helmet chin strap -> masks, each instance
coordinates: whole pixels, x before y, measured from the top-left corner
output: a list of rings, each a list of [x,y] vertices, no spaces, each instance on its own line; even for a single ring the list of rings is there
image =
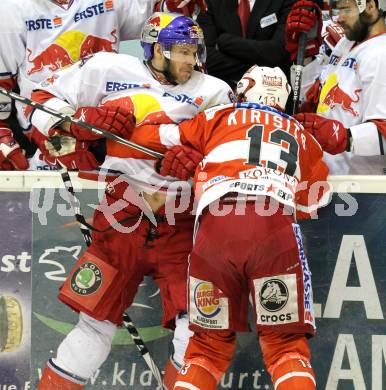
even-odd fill
[[[177,85],[178,84],[173,76],[170,72],[169,70],[170,68],[170,60],[165,57],[164,57],[167,66],[165,70],[161,70],[156,68],[153,64],[151,60],[147,61],[147,64],[150,69],[154,72],[156,72],[163,75],[166,81],[171,84],[173,85]]]

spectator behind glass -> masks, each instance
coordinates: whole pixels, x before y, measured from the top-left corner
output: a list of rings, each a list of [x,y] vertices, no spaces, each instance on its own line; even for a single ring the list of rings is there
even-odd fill
[[[233,87],[245,72],[254,64],[271,67],[279,66],[289,78],[290,59],[284,45],[286,18],[294,2],[293,0],[207,0],[208,11],[199,15],[198,21],[204,32],[207,49],[207,68],[209,74],[220,78],[227,82]],[[242,24],[243,14],[242,10],[250,6],[249,17],[245,16],[247,20],[244,33]]]

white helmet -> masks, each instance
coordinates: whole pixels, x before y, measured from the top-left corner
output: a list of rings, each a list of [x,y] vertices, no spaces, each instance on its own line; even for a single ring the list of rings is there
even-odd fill
[[[360,13],[362,13],[366,8],[366,0],[355,0],[356,3],[358,7]],[[385,11],[386,0],[378,0],[378,8],[383,10]]]
[[[243,75],[237,85],[236,95],[239,102],[245,101],[252,102],[274,107],[284,111],[287,100],[291,90],[291,88],[287,81],[287,77],[279,67],[272,68],[268,67],[261,67],[254,65]]]
[[[359,10],[359,13],[362,13],[366,8],[366,0],[354,0]],[[384,0],[378,0],[378,8],[383,10],[384,11],[385,11],[386,5],[386,1]],[[337,0],[330,0],[331,6],[331,8],[335,8],[336,6]]]

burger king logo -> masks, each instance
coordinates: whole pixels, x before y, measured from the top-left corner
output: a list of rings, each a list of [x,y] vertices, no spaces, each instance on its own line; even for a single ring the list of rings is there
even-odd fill
[[[219,299],[218,295],[215,295],[213,283],[203,281],[197,284],[194,291],[194,299],[195,305],[197,309],[201,315],[207,318],[211,318],[217,315],[221,310],[219,303]]]

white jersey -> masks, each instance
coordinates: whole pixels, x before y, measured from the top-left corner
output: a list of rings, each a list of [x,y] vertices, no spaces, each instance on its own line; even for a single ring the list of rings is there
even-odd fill
[[[99,51],[118,51],[120,40],[138,39],[143,25],[147,17],[151,15],[156,0],[73,0],[69,8],[65,9],[48,0],[0,0],[0,7],[1,22],[0,27],[0,85],[8,89],[17,83],[22,96],[29,97],[35,85],[48,77],[53,71],[76,62],[81,58]],[[19,122],[23,128],[28,128],[28,123],[23,114],[24,106],[17,102],[18,118]]]
[[[61,110],[76,109],[83,106],[114,105],[118,104],[131,110],[135,114],[137,126],[144,124],[163,124],[178,123],[183,120],[192,118],[198,113],[214,105],[231,102],[233,94],[229,86],[223,81],[211,76],[195,71],[189,81],[183,84],[176,85],[160,83],[145,64],[137,58],[129,55],[108,53],[97,53],[83,64],[77,64],[59,72],[41,84],[40,88],[57,97],[44,102],[47,106]],[[127,180],[141,188],[148,191],[167,189],[176,179],[171,177],[164,177],[157,174],[154,169],[154,158],[124,145],[107,140],[107,156],[102,168],[120,172],[127,175]],[[53,124],[48,114],[35,110],[31,121],[41,132],[46,133]],[[165,132],[161,140],[164,145],[173,145],[173,139],[168,144],[168,139],[171,135]],[[141,144],[141,138],[137,139],[135,132],[131,141]]]
[[[327,118],[341,121],[346,128],[350,128],[353,136],[353,152],[346,152],[333,156],[325,152],[325,159],[330,169],[330,174],[386,174],[386,159],[384,152],[386,145],[384,126],[386,118],[386,105],[383,100],[386,93],[386,32],[358,44],[343,38],[338,42],[320,76],[322,86],[317,113]],[[384,124],[377,127],[370,122],[379,121]]]

